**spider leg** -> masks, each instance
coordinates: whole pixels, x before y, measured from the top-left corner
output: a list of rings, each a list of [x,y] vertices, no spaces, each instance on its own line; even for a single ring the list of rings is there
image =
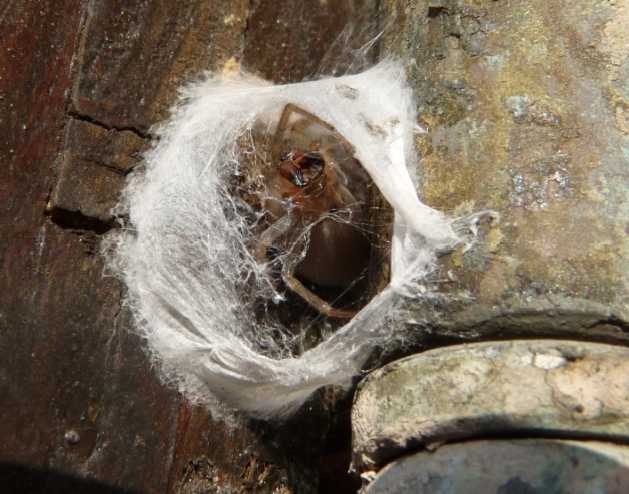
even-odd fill
[[[296,105],[290,103],[285,105],[283,109],[272,140],[273,144],[272,146],[271,153],[274,159],[277,160],[281,151],[279,147],[282,141],[281,137],[283,133],[287,130],[291,114],[294,112],[294,108],[297,108]]]
[[[342,145],[348,153],[353,155],[355,151],[354,146],[348,141],[330,124],[326,122],[312,113],[292,103],[285,104],[285,106],[280,117],[273,140],[274,143],[273,156],[277,156],[279,152],[278,146],[281,141],[280,137],[283,132],[288,129],[291,114],[296,113],[311,121],[322,126],[334,135]]]
[[[304,286],[303,283],[296,278],[293,273],[295,263],[288,262],[284,262],[282,266],[282,277],[287,286],[311,306],[327,316],[330,317],[347,319],[353,317],[357,312],[353,310],[339,309],[333,307]],[[266,261],[268,248],[272,246],[276,241],[280,237],[288,231],[294,225],[294,220],[290,215],[286,215],[275,222],[261,234],[260,239],[255,251],[255,258],[260,262]]]
[[[284,265],[282,269],[282,277],[287,286],[311,306],[320,312],[329,317],[344,319],[348,319],[354,317],[358,311],[352,310],[335,308],[310,290],[299,280],[293,275],[293,267],[289,267],[288,265]]]
[[[299,114],[312,121],[324,127],[333,133],[337,133],[336,129],[330,124],[324,121],[315,115],[308,111],[292,103],[288,103],[284,108],[282,117],[279,122],[282,123],[282,118],[286,118],[286,123],[287,123],[291,113],[295,113]],[[287,127],[284,125],[283,130]]]
[[[346,186],[348,179],[346,175],[340,167],[335,163],[327,150],[322,150],[321,152],[328,165],[325,169],[326,177],[326,184],[330,186],[331,191],[334,195],[334,202],[338,205],[355,205],[359,203],[353,194]],[[340,176],[343,180],[338,180]]]
[[[254,255],[258,262],[265,262],[267,259],[267,252],[270,247],[276,243],[276,240],[286,233],[292,226],[294,221],[291,215],[287,214],[276,221],[265,230],[260,236],[258,245],[256,247]]]

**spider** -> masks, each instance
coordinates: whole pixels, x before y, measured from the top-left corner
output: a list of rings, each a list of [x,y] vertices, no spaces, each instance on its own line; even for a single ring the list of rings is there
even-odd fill
[[[271,163],[266,172],[262,208],[268,212],[270,225],[261,233],[255,254],[260,263],[267,261],[271,251],[281,251],[281,276],[287,287],[324,315],[336,318],[352,318],[357,310],[334,306],[306,285],[349,291],[359,279],[364,276],[370,260],[371,244],[361,227],[367,221],[368,187],[371,182],[361,164],[354,156],[354,148],[334,127],[311,113],[293,104],[287,104],[283,110],[271,143]]]

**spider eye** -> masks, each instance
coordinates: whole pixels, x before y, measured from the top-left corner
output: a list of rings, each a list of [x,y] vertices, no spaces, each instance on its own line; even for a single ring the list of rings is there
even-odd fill
[[[301,171],[302,170],[296,169],[293,173],[292,177],[291,177],[294,184],[300,187],[304,187],[307,184]]]
[[[305,185],[319,178],[322,174],[325,166],[325,162],[323,158],[319,153],[313,152],[308,152],[300,156],[298,163],[300,169],[305,183],[303,184]]]
[[[299,187],[303,187],[308,184],[303,175],[302,170],[292,161],[288,161],[286,160],[281,162],[279,169],[279,172],[282,177],[295,185]]]
[[[282,154],[280,157],[279,172],[282,177],[288,180],[296,186],[301,188],[305,187],[314,180],[321,176],[325,165],[323,157],[318,152],[302,152],[293,150]]]
[[[294,155],[295,154],[291,151],[287,151],[280,155],[280,161],[290,161],[293,159]]]
[[[325,163],[320,153],[314,152],[309,152],[303,154],[300,158],[299,162],[302,168],[309,168],[314,167],[318,169],[322,169]]]

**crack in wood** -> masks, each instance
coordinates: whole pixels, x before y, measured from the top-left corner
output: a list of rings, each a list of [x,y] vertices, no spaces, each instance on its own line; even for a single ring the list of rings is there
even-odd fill
[[[68,111],[68,116],[73,119],[89,123],[107,130],[113,130],[119,132],[130,132],[134,134],[139,138],[145,140],[150,140],[157,137],[132,126],[114,126],[98,120],[90,115],[83,114],[75,110]]]
[[[85,215],[79,211],[73,211],[54,206],[45,210],[45,214],[50,217],[51,221],[62,229],[74,231],[78,233],[89,231],[101,235],[115,227],[116,223],[115,219],[107,221]]]

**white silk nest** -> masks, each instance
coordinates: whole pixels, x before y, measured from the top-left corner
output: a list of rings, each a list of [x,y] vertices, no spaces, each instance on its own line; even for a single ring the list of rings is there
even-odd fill
[[[416,126],[415,103],[401,63],[388,59],[362,73],[288,85],[274,85],[245,73],[208,74],[204,80],[186,87],[169,120],[158,129],[159,142],[147,155],[143,166],[131,175],[116,213],[127,218],[126,226],[111,237],[108,252],[111,269],[127,286],[127,299],[137,331],[145,338],[150,354],[165,381],[175,384],[192,401],[204,403],[217,413],[233,408],[261,418],[283,417],[297,409],[317,387],[328,385],[348,386],[376,345],[386,345],[391,321],[399,316],[396,308],[405,297],[421,297],[421,281],[435,269],[437,253],[452,248],[460,241],[449,218],[425,205],[418,198],[412,172],[420,165],[413,143]],[[254,322],[252,305],[242,297],[243,282],[264,297],[276,297],[267,273],[250,252],[247,226],[225,184],[239,169],[235,141],[257,121],[276,122],[286,103],[295,104],[334,126],[355,148],[357,157],[395,211],[394,234],[391,245],[391,280],[389,286],[376,296],[358,315],[316,347],[294,356],[289,349],[290,336]]]

